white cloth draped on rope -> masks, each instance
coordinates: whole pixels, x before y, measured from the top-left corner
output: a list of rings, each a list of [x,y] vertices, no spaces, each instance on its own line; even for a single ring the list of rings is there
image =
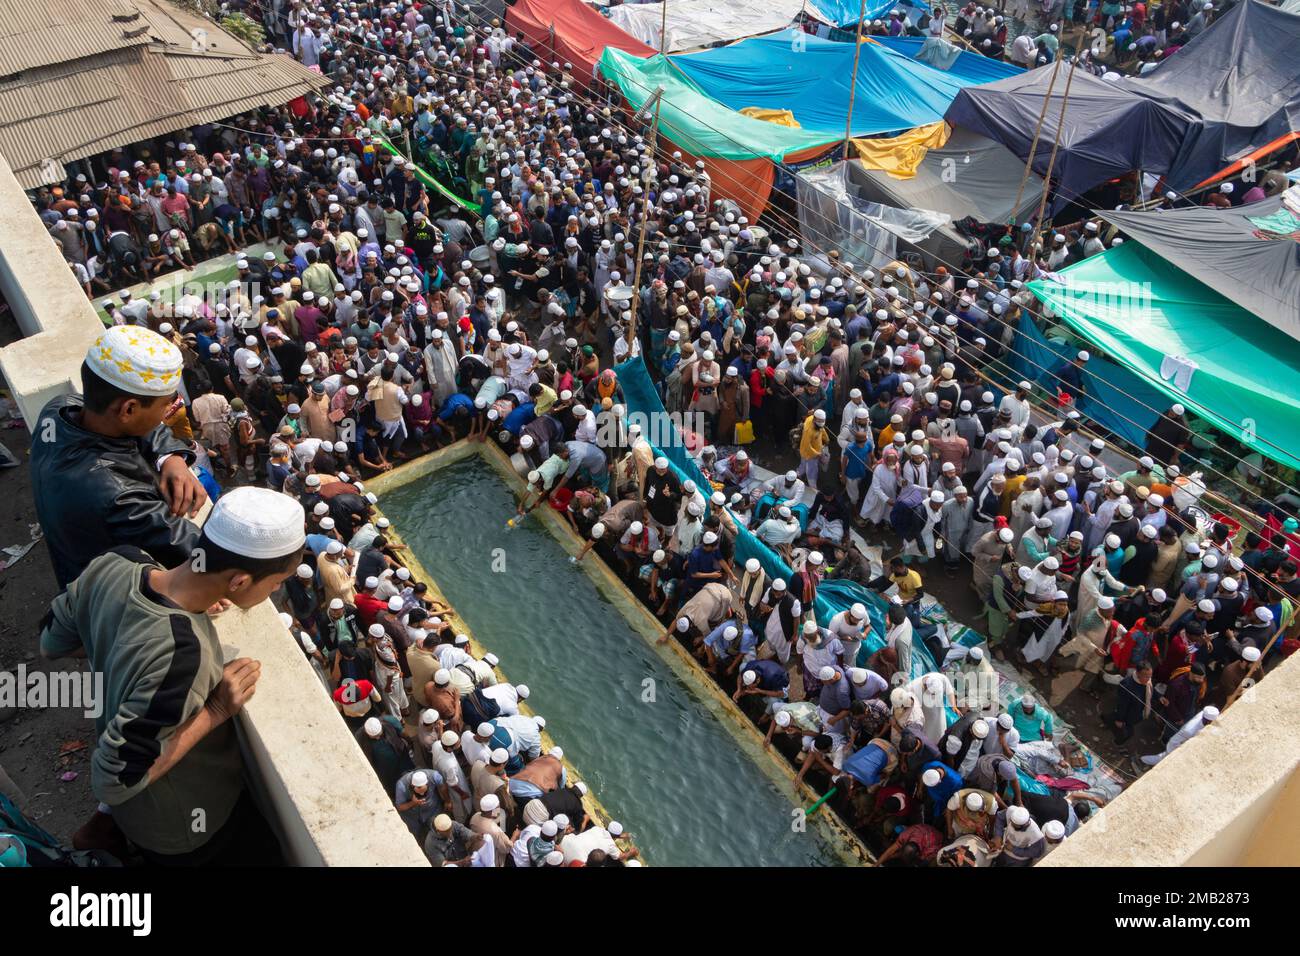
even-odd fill
[[[663,50],[669,53],[709,46],[722,41],[730,41],[783,29],[794,21],[804,7],[804,0],[692,0],[688,3],[673,3],[668,6],[666,22],[667,42]],[[660,33],[664,18],[663,3],[626,3],[621,5],[601,8],[608,18],[627,33],[656,50],[660,49]]]

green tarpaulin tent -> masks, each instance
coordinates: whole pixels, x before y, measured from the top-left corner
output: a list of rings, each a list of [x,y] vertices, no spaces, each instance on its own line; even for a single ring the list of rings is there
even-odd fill
[[[1037,280],[1028,285],[1067,325],[1169,396],[1263,456],[1293,469],[1300,469],[1296,446],[1300,430],[1300,344],[1137,243],[1127,243],[1060,271],[1058,281]]]
[[[660,112],[660,127],[663,134],[682,149],[697,156],[736,160],[764,158],[779,162],[787,156],[817,146],[827,145],[842,139],[842,135],[788,127],[752,118],[720,104],[703,93],[664,56],[641,58],[607,46],[599,63],[599,70],[606,79],[615,84],[633,108],[640,108],[661,86],[664,90]]]

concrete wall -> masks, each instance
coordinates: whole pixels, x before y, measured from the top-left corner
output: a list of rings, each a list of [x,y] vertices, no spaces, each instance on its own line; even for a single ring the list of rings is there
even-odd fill
[[[80,387],[79,369],[90,344],[103,331],[103,324],[5,161],[0,156],[0,288],[25,338],[0,350],[0,368],[27,423],[34,422],[43,404],[57,395]]]
[[[269,602],[247,611],[230,611],[215,619],[227,660],[242,656],[257,658],[264,665],[256,693],[237,720],[252,789],[283,841],[288,859],[296,865],[428,866],[422,851],[407,829],[323,687]],[[0,158],[0,291],[13,309],[25,338],[0,350],[0,366],[29,427],[49,398],[80,387],[79,370],[87,350],[104,327],[6,164]]]
[[[296,865],[365,866],[428,866],[422,851],[401,820],[366,759],[294,639],[287,632],[269,601],[246,612],[230,611],[216,619],[227,660],[246,655],[262,662],[262,675],[255,694],[240,715],[239,730],[248,771],[258,798],[279,832],[288,858]]]
[[[1186,866],[1300,865],[1300,736],[1293,732],[1300,714],[1300,654],[1282,663],[1224,712],[1218,720],[1141,777],[1044,860],[1042,866]]]

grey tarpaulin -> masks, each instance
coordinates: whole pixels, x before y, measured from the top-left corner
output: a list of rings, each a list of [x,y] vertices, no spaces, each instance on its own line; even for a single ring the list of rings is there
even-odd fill
[[[1055,139],[1061,138],[1052,176],[1055,188],[1062,199],[1071,200],[1101,183],[1134,170],[1162,175],[1170,168],[1197,117],[1180,104],[1141,93],[1130,79],[1108,82],[1080,68],[1074,71],[1068,104],[1063,106],[1070,66],[1062,63],[1050,97],[1031,167],[1041,175],[1045,174]],[[969,130],[999,142],[1023,161],[1029,157],[1039,116],[1052,79],[1052,64],[1007,79],[960,90],[945,115],[952,126]]]
[[[897,258],[898,241],[913,245],[921,244],[937,230],[950,222],[949,216],[922,208],[897,208],[862,198],[859,185],[850,176],[851,163],[840,162],[830,167],[812,168],[800,171],[796,177],[796,198],[798,203],[801,233],[811,249],[819,250],[839,249],[841,261],[855,268],[880,267]]]
[[[1284,209],[1284,197],[1278,196],[1245,206],[1228,209],[1192,207],[1150,212],[1097,210],[1097,214],[1123,230],[1128,236],[1170,263],[1293,338],[1300,339],[1300,244],[1288,238],[1268,238],[1251,219],[1263,219]]]
[[[1178,190],[1190,189],[1242,155],[1296,129],[1300,118],[1300,16],[1254,0],[1243,0],[1152,72],[1134,81],[1135,88],[1181,103],[1202,120],[1190,133],[1166,178]]]
[[[854,180],[861,183],[863,197],[902,208],[923,208],[946,214],[956,222],[971,216],[982,223],[1004,223],[1024,221],[1040,201],[1043,180],[1032,172],[1025,185],[1018,209],[1013,210],[1023,177],[1024,164],[999,143],[964,129],[954,129],[945,147],[928,150],[913,178],[899,179],[881,170],[871,169],[855,159]]]

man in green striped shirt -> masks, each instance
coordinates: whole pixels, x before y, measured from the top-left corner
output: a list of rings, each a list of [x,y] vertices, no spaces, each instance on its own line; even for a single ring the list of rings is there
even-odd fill
[[[296,568],[304,545],[304,511],[297,501],[272,489],[247,487],[231,490],[215,505],[189,561],[164,569],[137,547],[119,547],[97,558],[55,599],[43,624],[40,649],[47,658],[84,657],[102,678],[104,700],[96,724],[98,738],[91,759],[93,790],[113,823],[148,861],[166,865],[271,862],[278,857],[277,842],[244,791],[242,760],[231,719],[254,693],[261,663],[244,657],[224,665],[220,641],[208,610],[231,605],[248,609],[267,599]]]

